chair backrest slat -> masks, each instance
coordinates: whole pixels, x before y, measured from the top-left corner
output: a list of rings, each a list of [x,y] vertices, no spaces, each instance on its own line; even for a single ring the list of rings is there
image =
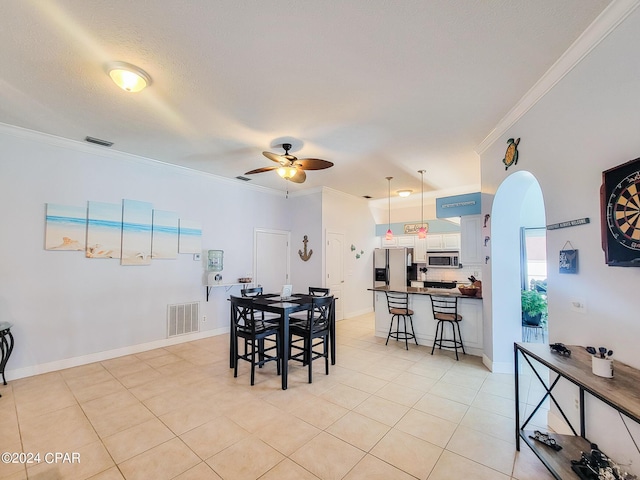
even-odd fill
[[[241,290],[241,295],[244,297],[251,297],[261,295],[263,294],[263,287],[259,286],[259,287],[246,288]]]
[[[454,296],[444,296],[430,295],[431,299],[432,307],[433,314],[447,314],[457,316],[457,303],[458,297]]]
[[[331,321],[334,302],[334,296],[323,296],[321,297],[313,297],[311,307],[308,311],[308,317],[310,329],[315,332],[328,329]]]
[[[253,304],[253,299],[250,297],[242,297],[230,296],[232,311],[233,321],[236,328],[243,328],[255,332],[257,326],[264,326],[263,320],[255,318]]]
[[[330,288],[316,287],[309,287],[309,295],[316,297],[328,296],[330,292]]]
[[[392,309],[397,310],[403,310],[408,311],[408,293],[398,292],[385,292],[387,300],[388,307],[390,314]]]

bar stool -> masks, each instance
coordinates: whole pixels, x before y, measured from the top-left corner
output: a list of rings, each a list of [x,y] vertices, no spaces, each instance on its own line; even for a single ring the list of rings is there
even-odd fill
[[[408,339],[413,338],[417,346],[418,344],[414,331],[412,319],[413,311],[408,308],[408,294],[400,292],[385,292],[386,294],[388,308],[389,314],[392,314],[389,332],[385,345],[387,345],[390,338],[394,338],[397,340],[404,340],[406,349],[408,350]],[[404,324],[404,331],[400,331],[400,318],[401,316]],[[409,318],[411,331],[407,331],[407,317]],[[396,331],[392,332],[393,328],[394,318],[396,321]]]
[[[458,314],[458,297],[429,295],[431,299],[432,309],[434,320],[438,321],[431,354],[433,355],[436,345],[440,348],[455,349],[456,360],[459,360],[458,353],[459,346],[466,356],[460,330],[459,322],[462,320],[462,316]],[[444,327],[445,323],[450,324],[452,329],[453,339],[449,338],[444,338]]]

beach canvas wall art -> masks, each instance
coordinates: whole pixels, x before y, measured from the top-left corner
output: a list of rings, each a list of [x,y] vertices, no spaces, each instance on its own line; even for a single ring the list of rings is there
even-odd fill
[[[132,200],[124,199],[122,209],[122,242],[121,265],[149,265],[151,261],[152,231],[153,207],[151,203]]]
[[[191,220],[179,219],[179,253],[201,253],[202,248],[201,244],[202,228],[201,223]]]
[[[122,205],[90,201],[88,203],[88,216],[87,233],[86,258],[120,258],[121,250],[122,210]]]
[[[178,214],[174,212],[153,209],[153,215],[152,238],[152,259],[176,259],[178,251]]]
[[[47,203],[46,208],[45,237],[45,250],[85,251],[85,246],[87,219],[87,208],[85,207],[63,205]]]

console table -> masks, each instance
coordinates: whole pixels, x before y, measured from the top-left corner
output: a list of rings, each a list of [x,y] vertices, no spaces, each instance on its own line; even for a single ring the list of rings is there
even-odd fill
[[[8,360],[12,352],[14,343],[13,336],[10,330],[13,325],[7,322],[0,322],[0,374],[2,374],[3,384],[7,385],[5,374],[5,367]]]
[[[620,362],[615,362],[614,377],[609,379],[596,376],[592,373],[591,356],[584,347],[567,345],[572,355],[566,356],[551,352],[548,345],[541,344],[516,342],[514,346],[515,386],[515,424],[516,448],[519,452],[521,439],[529,446],[556,479],[574,479],[579,477],[571,470],[571,460],[579,460],[582,452],[590,452],[590,442],[586,437],[585,402],[585,392],[636,422],[640,424],[640,371]],[[527,430],[526,426],[548,396],[553,401],[574,435],[548,434],[563,448],[558,452],[529,438],[534,435],[533,429]],[[527,362],[540,382],[545,387],[546,393],[526,420],[521,423],[519,404],[519,360],[520,356]],[[577,386],[579,390],[579,433],[571,424],[554,397],[552,391],[562,377]],[[558,376],[545,382],[534,365],[543,365]]]

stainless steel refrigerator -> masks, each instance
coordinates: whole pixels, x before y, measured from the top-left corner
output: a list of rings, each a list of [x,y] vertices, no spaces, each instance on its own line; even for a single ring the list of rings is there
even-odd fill
[[[378,248],[374,250],[374,287],[384,286],[399,287],[406,287],[413,278],[415,271],[415,266],[413,263],[413,248]]]

